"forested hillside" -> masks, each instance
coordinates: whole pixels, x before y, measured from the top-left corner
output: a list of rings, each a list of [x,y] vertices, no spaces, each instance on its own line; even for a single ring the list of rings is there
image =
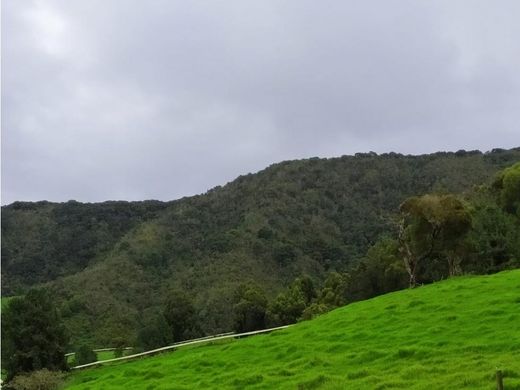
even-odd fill
[[[158,201],[135,202],[107,202],[96,204],[85,204],[74,201],[63,203],[42,202],[17,202],[2,208],[2,294],[12,295],[23,291],[26,287],[51,280],[80,271],[90,264],[95,258],[109,249],[126,233],[140,223],[156,216],[158,211],[163,209],[168,205]]]
[[[372,153],[326,159],[317,158],[279,163],[257,173],[240,177],[225,186],[212,189],[205,194],[169,202],[108,202],[99,204],[63,203],[16,203],[2,208],[2,286],[4,294],[21,294],[30,286],[45,282],[53,293],[75,342],[86,340],[97,346],[107,346],[117,337],[125,336],[128,344],[134,344],[137,330],[160,310],[169,291],[180,288],[191,297],[203,333],[226,331],[232,327],[231,311],[236,288],[241,283],[251,280],[263,288],[271,299],[299,275],[309,275],[318,285],[330,271],[345,271],[356,265],[378,239],[392,231],[400,203],[409,196],[427,193],[460,193],[474,190],[474,186],[490,182],[496,172],[520,160],[520,148],[509,151],[440,153],[420,156],[406,156],[394,153],[379,155]]]

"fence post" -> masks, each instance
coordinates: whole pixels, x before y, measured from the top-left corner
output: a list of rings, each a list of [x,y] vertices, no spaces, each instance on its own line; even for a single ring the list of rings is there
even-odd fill
[[[496,373],[497,390],[504,390],[503,383],[503,375],[501,370],[497,370]]]

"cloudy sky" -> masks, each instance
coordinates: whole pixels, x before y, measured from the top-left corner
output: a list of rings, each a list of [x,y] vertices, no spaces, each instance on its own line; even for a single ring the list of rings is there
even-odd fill
[[[520,144],[520,1],[451,1],[381,0],[377,1],[219,0],[2,0],[2,204],[23,200],[82,201],[159,199],[167,200],[197,193],[282,160],[319,156],[328,157],[365,151],[419,153],[441,150],[509,148]]]

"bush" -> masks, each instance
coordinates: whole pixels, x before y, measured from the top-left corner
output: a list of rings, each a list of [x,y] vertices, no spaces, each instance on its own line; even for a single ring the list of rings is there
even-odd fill
[[[7,384],[6,389],[21,390],[52,390],[57,389],[62,385],[64,375],[62,372],[52,371],[45,369],[34,371],[34,372],[19,375],[15,377]]]
[[[302,314],[301,319],[304,320],[309,320],[328,312],[334,308],[321,303],[314,303],[307,307]]]
[[[114,338],[113,344],[115,348],[114,353],[114,357],[117,358],[122,357],[124,354],[124,349],[126,345],[127,344],[123,338],[116,338],[115,340]]]
[[[172,332],[166,320],[162,314],[155,314],[155,315],[145,320],[145,325],[138,331],[137,340],[137,350],[142,351],[150,350],[171,344],[173,340]]]
[[[306,276],[304,277],[298,278],[291,284],[287,290],[279,294],[277,297],[269,306],[267,314],[270,324],[276,326],[291,324],[297,322],[301,317],[304,311],[316,297],[316,292],[312,280]]]
[[[90,347],[86,345],[81,345],[75,353],[74,365],[81,365],[86,364],[97,361],[97,354]]]
[[[237,333],[252,331],[265,328],[267,301],[265,294],[257,285],[249,283],[251,284],[244,284],[239,286],[235,294],[235,301],[237,302],[233,307],[234,329]]]
[[[177,342],[198,336],[198,323],[195,308],[191,296],[182,290],[173,290],[168,294],[164,311],[164,317],[170,329],[173,341]]]

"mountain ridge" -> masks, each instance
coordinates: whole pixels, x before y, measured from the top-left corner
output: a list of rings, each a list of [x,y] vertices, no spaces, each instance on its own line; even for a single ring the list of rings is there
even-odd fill
[[[29,287],[44,284],[52,290],[63,310],[72,333],[101,346],[107,346],[116,334],[128,334],[131,339],[143,316],[159,307],[165,294],[173,288],[181,288],[193,295],[199,313],[204,319],[207,334],[229,330],[233,291],[240,282],[252,280],[261,285],[271,297],[296,277],[305,274],[310,275],[319,283],[328,272],[349,270],[377,239],[391,231],[391,220],[405,197],[431,192],[447,192],[462,193],[490,180],[497,171],[520,160],[520,148],[507,150],[499,149],[486,153],[476,151],[442,152],[417,156],[367,153],[326,159],[314,158],[276,163],[254,174],[243,175],[223,186],[218,186],[202,194],[167,202],[158,201],[85,203],[19,202],[2,207],[2,289],[9,294],[17,294]]]

